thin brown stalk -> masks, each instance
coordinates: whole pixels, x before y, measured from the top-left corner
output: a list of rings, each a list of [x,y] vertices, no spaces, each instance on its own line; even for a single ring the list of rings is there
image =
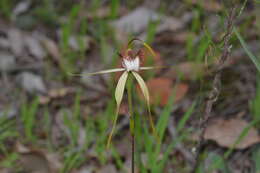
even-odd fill
[[[203,146],[205,142],[203,137],[205,133],[206,126],[208,122],[211,117],[212,108],[214,104],[217,100],[220,93],[221,87],[221,78],[222,70],[229,56],[230,52],[230,39],[232,35],[234,22],[236,15],[236,7],[235,7],[231,9],[231,10],[227,20],[227,24],[226,33],[223,40],[224,44],[223,49],[223,51],[218,63],[215,68],[216,70],[213,81],[212,86],[212,88],[208,95],[207,101],[206,101],[204,113],[200,120],[199,125],[199,127],[201,131],[199,136],[199,140],[196,148],[195,163],[194,167],[192,171],[195,173],[197,168],[198,168],[200,160],[199,158],[203,148]]]

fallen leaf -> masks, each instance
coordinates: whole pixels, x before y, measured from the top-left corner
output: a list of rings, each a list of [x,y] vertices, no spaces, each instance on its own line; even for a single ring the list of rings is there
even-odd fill
[[[8,37],[10,44],[11,50],[14,54],[16,56],[21,56],[23,54],[24,46],[24,41],[23,36],[20,30],[12,28],[8,30]]]
[[[48,92],[50,97],[52,98],[56,98],[63,97],[68,94],[72,92],[73,90],[70,88],[60,88],[58,89],[52,89]]]
[[[59,88],[57,89],[50,89],[47,93],[46,95],[41,95],[39,98],[39,103],[43,105],[46,104],[47,104],[53,99],[61,98],[64,97],[69,94],[74,92],[75,91],[71,88]]]
[[[137,8],[128,14],[122,17],[116,21],[112,23],[116,28],[117,30],[122,31],[129,33],[139,33],[145,30],[148,25],[150,21],[155,21],[159,20],[159,15],[152,10],[149,9],[144,7],[141,7]]]
[[[0,168],[0,173],[13,173],[15,171],[10,168]]]
[[[211,140],[215,141],[219,145],[223,147],[228,147],[226,148],[232,147],[241,134],[242,132],[249,124],[248,122],[240,118],[226,119],[217,118],[210,121],[208,125],[205,130],[204,138],[207,140]],[[250,147],[250,146],[260,142],[260,138],[257,131],[253,126],[248,132],[246,136],[235,146],[235,149],[244,149]]]
[[[39,39],[32,35],[28,35],[24,36],[24,39],[25,45],[27,48],[30,54],[34,56],[36,58],[40,60],[44,58],[46,55],[46,53],[41,44],[39,40]]]
[[[97,173],[117,173],[115,166],[111,164],[108,165],[103,167],[99,170],[98,169]]]
[[[184,23],[180,20],[176,18],[172,17],[165,17],[167,16],[163,17],[162,21],[159,25],[156,30],[156,33],[160,33],[165,31],[169,31],[173,32],[183,27],[184,25]]]
[[[50,171],[50,167],[49,167],[47,159],[40,153],[36,152],[28,152],[30,153],[22,154],[21,153],[20,160],[20,164],[23,170],[27,172],[34,172],[49,173]]]
[[[41,94],[45,94],[47,90],[45,85],[41,77],[41,76],[28,72],[23,72],[17,76],[17,80],[20,85],[23,89],[29,93],[33,94],[37,93]]]
[[[160,77],[162,78],[155,78],[151,79],[146,82],[150,95],[151,99],[150,99],[152,104],[156,104],[158,103],[162,106],[166,105],[168,102],[170,97],[173,93],[175,90],[175,99],[174,97],[175,102],[177,102],[181,100],[186,94],[188,90],[188,85],[186,84],[181,83],[173,85],[172,80],[168,78],[164,78]],[[142,95],[138,88],[139,97],[140,96]]]
[[[88,166],[84,166],[77,170],[74,170],[70,173],[91,173],[95,172],[95,167],[93,165],[89,165],[88,163]]]
[[[203,1],[199,0],[192,0],[193,5],[194,4],[198,4],[202,6],[203,8],[209,11],[216,12],[220,11],[222,8],[221,4],[217,1],[211,0],[203,0],[205,1],[201,0]]]
[[[47,51],[51,56],[57,64],[60,64],[61,54],[59,48],[56,43],[52,40],[46,37],[45,37],[41,39],[42,42]]]
[[[183,83],[177,83],[179,84],[175,84],[173,87],[173,91],[175,92],[174,99],[175,102],[179,102],[182,98],[183,99],[186,94],[187,94],[189,87],[187,84]]]
[[[183,79],[188,80],[194,80],[206,74],[206,70],[205,65],[204,65],[200,63],[188,62],[183,62],[185,63],[181,63],[171,68],[164,76],[169,78],[174,79],[178,78],[180,75]]]
[[[36,173],[55,173],[59,171],[62,167],[62,165],[57,154],[51,153],[50,153],[47,151],[40,149],[36,149],[30,148],[24,145],[19,142],[17,142],[15,146],[15,149],[20,155],[19,163],[22,169],[27,172]]]
[[[162,105],[166,105],[167,104],[172,91],[172,81],[170,79],[166,78],[153,78],[155,79],[148,80],[147,83],[147,87],[148,87],[152,103],[155,104],[159,101],[161,102],[158,102]]]
[[[10,43],[8,39],[4,38],[1,38],[0,36],[0,48],[4,49],[8,49],[10,47]]]
[[[11,54],[6,52],[0,52],[0,71],[9,71],[13,69],[16,65],[15,57]]]
[[[165,32],[158,35],[157,38],[156,37],[157,42],[167,44],[185,44],[188,38],[191,33],[186,31],[182,31],[175,33],[170,35],[169,37],[169,32]]]
[[[31,4],[31,1],[22,1],[18,3],[14,8],[12,12],[12,17],[14,18],[19,15],[27,11],[29,8]]]

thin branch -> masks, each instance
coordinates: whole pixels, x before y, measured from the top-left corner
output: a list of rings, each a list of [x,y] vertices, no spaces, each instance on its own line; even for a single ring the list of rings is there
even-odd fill
[[[220,93],[221,87],[221,75],[222,71],[225,66],[225,63],[229,57],[230,53],[230,47],[231,49],[230,43],[230,39],[232,35],[233,31],[234,22],[236,15],[236,7],[232,8],[227,20],[227,26],[226,31],[227,31],[224,37],[223,42],[224,42],[223,51],[218,63],[215,68],[216,70],[215,75],[214,77],[211,91],[209,93],[205,106],[204,114],[201,118],[199,124],[200,130],[201,130],[197,147],[196,146],[197,149],[195,157],[195,162],[196,162],[192,171],[195,173],[197,168],[198,168],[200,159],[199,159],[204,143],[205,142],[203,137],[205,133],[206,126],[208,122],[211,117],[211,114],[213,105],[217,100]]]

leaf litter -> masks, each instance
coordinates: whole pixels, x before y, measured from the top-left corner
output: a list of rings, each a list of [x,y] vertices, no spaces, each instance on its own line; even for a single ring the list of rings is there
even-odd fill
[[[223,147],[231,148],[236,142],[239,138],[243,131],[243,130],[249,126],[248,122],[240,118],[234,118],[228,119],[218,118],[210,121],[208,126],[206,128],[204,136],[205,139],[214,141],[219,145]],[[257,128],[252,127],[248,132],[244,138],[237,144],[235,145],[235,149],[244,149],[249,147],[260,142],[260,137],[256,129]]]
[[[0,67],[1,71],[6,71],[21,66],[20,61],[26,59],[23,63],[31,65],[32,60],[48,63],[47,54],[54,62],[48,70],[36,68],[36,70],[24,69],[10,73],[11,81],[14,76],[20,86],[31,96],[40,94],[43,101],[42,106],[48,105],[49,101],[64,100],[73,100],[68,89],[75,82],[67,81],[58,81],[62,86],[56,90],[48,85],[56,80],[51,77],[46,79],[45,73],[37,73],[42,70],[58,78],[57,72],[59,68],[56,64],[61,65],[63,60],[68,57],[63,57],[63,51],[59,46],[59,35],[54,31],[50,34],[42,30],[32,31],[23,31],[12,26],[6,30],[1,28],[0,45],[0,57],[6,57],[1,59]],[[121,32],[125,33],[124,37],[120,41],[127,38],[128,33],[132,33],[146,39],[148,24],[151,22],[159,22],[156,28],[154,40],[155,47],[165,44],[171,44],[171,51],[166,48],[158,49],[158,58],[153,60],[156,65],[163,65],[168,59],[171,63],[173,58],[180,51],[186,50],[182,46],[186,44],[190,30],[189,25],[193,20],[194,14],[188,10],[180,16],[176,17],[163,16],[156,10],[141,6],[129,11],[122,16],[122,8],[119,9],[119,18],[110,23],[117,29],[117,33]],[[203,62],[197,63],[185,60],[185,51],[175,65],[170,70],[162,71],[156,71],[155,78],[149,79],[147,85],[151,94],[151,101],[162,106],[166,105],[172,92],[176,90],[176,102],[180,102],[184,99],[190,102],[195,94],[187,91],[198,89],[198,79],[202,78],[208,80],[209,72]],[[242,119],[232,117],[229,119],[218,119],[212,120],[211,124],[207,127],[205,137],[208,140],[214,141],[221,147],[230,148],[244,128],[250,123]],[[29,146],[26,151],[18,150],[16,151],[21,154],[21,166],[29,171],[47,172],[52,170],[52,163],[59,163],[58,159],[51,160],[49,157],[50,152],[43,149],[33,149]],[[89,163],[83,164],[82,169],[75,168],[72,172],[77,172],[87,173],[107,171],[118,172],[115,168],[114,161],[108,161],[107,166],[99,165],[90,166]],[[194,0],[190,3],[196,7],[203,8],[207,11],[204,15],[209,15],[209,19],[215,16],[214,12],[220,12],[222,7],[218,1],[210,1],[202,3],[199,1]],[[252,127],[242,141],[235,146],[235,149],[245,149],[253,146],[259,142],[259,138],[256,127]],[[83,40],[86,44],[84,52],[87,58],[80,59],[83,63],[79,65],[77,70],[90,72],[94,65],[84,66],[94,59],[100,64],[96,57],[91,59],[92,54],[87,53],[94,52],[89,46],[89,40],[84,37]],[[57,131],[53,130],[51,135],[57,135],[54,145],[59,146],[61,145],[62,132],[69,136],[67,129],[61,120],[56,120],[58,125],[54,124],[52,128],[61,128]],[[19,15],[22,13],[26,13],[31,10],[30,2],[22,1],[14,7],[14,15]],[[80,89],[86,89],[87,97],[94,93],[90,91],[87,85],[91,85],[95,89],[100,87],[100,83],[96,80],[85,80],[84,84],[75,84]],[[54,120],[63,117],[62,103],[54,108],[49,107]],[[79,51],[79,44],[77,41],[77,33],[70,34],[70,49],[76,52]],[[77,145],[83,146],[85,141],[84,137],[86,132],[80,126],[80,138]],[[110,8],[106,8],[101,15],[97,14],[96,17],[107,18],[109,17]],[[236,61],[236,64],[244,63],[243,54],[243,50],[239,49],[238,56],[242,57],[240,61]],[[104,108],[104,93],[93,102],[97,103],[103,100],[101,108]],[[88,21],[90,25],[95,16],[88,12]],[[122,155],[127,155],[130,153],[124,153],[125,146],[121,146],[119,149]],[[120,110],[122,114],[127,114],[128,110],[126,104],[125,107]],[[249,40],[254,50],[257,50],[257,42],[253,42]],[[227,70],[233,70],[237,67],[230,63]],[[129,167],[129,156],[126,156],[125,167]],[[85,109],[93,109],[89,104],[84,104]],[[99,49],[97,42],[94,41],[92,46]],[[216,107],[216,114],[223,111]],[[160,38],[160,34],[165,34],[166,38]],[[14,116],[15,118],[20,114],[16,112]],[[93,112],[101,111],[95,108]],[[164,54],[160,54],[168,51],[171,53]],[[250,74],[254,77],[253,69]],[[196,81],[195,85],[189,81]],[[178,52],[172,52],[176,50],[175,47],[177,47]],[[221,104],[226,104],[225,99]],[[124,141],[122,145],[128,145]],[[190,149],[189,145],[184,148]],[[108,89],[104,87],[99,90]],[[174,6],[174,9],[179,10],[178,8]],[[88,157],[91,154],[85,153]],[[216,32],[214,27],[212,32]],[[5,101],[5,97],[0,99]],[[234,98],[234,103],[238,100]],[[112,45],[110,41],[107,44]],[[254,83],[254,80],[248,82]],[[70,115],[73,112],[68,111]],[[180,112],[174,112],[176,115]],[[196,121],[195,117],[192,121]],[[56,156],[60,154],[55,153]],[[29,163],[36,163],[32,165]],[[1,37],[6,34],[7,36]]]

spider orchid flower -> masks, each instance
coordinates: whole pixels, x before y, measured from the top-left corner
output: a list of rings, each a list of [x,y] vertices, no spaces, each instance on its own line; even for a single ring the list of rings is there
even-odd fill
[[[133,41],[140,41],[145,48],[155,57],[155,53],[151,47],[147,44],[141,40],[137,39],[132,39],[128,44],[128,48],[125,53],[125,55],[123,55],[119,54],[119,55],[122,59],[121,64],[122,68],[119,68],[104,70],[92,73],[88,73],[87,75],[91,75],[102,74],[117,72],[123,72],[122,74],[119,78],[115,91],[115,98],[117,106],[116,110],[116,114],[114,119],[112,129],[110,133],[108,138],[107,147],[109,147],[111,142],[112,137],[114,133],[118,117],[119,112],[119,108],[122,101],[123,95],[125,88],[126,82],[129,75],[132,74],[137,81],[143,94],[148,108],[149,118],[150,124],[154,135],[156,136],[156,133],[154,125],[151,114],[150,105],[150,101],[149,92],[147,87],[143,79],[138,72],[142,70],[148,70],[157,68],[161,68],[159,67],[143,67],[141,66],[144,55],[141,49],[135,54],[134,54],[132,49],[130,47],[129,49],[130,45]]]

